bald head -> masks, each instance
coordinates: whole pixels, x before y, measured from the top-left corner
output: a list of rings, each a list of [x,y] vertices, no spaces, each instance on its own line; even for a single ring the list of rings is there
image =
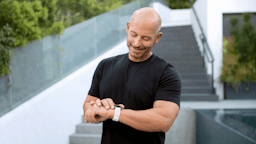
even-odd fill
[[[134,12],[132,16],[131,23],[134,23],[132,22],[137,21],[143,18],[146,18],[147,20],[147,21],[152,23],[152,27],[156,30],[156,34],[159,33],[161,26],[162,21],[161,18],[157,12],[152,8],[148,7],[144,7],[144,8],[139,9]]]

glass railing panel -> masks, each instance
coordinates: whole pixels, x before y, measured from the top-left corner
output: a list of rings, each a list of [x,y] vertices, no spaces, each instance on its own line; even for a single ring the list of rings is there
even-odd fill
[[[9,111],[9,100],[8,85],[8,76],[4,76],[6,77],[0,77],[0,117]]]
[[[62,72],[62,77],[64,77],[69,74],[76,70],[78,68],[90,61],[96,57],[96,44],[95,37],[96,39],[95,32],[95,18],[93,18],[89,20],[78,24],[71,27],[64,31],[63,35],[61,37],[60,43],[60,47],[64,49],[62,53],[63,57],[61,59],[62,64],[63,64],[61,68]]]
[[[96,27],[97,31],[96,35],[97,47],[97,55],[100,55],[110,49],[116,44],[120,43],[119,30],[120,21],[119,14],[119,9],[115,9],[115,10],[110,11],[107,13],[105,13],[96,17]]]
[[[169,7],[167,2],[164,0],[154,0],[152,1],[159,2],[164,5],[168,7]]]
[[[55,35],[56,36],[49,36],[37,41],[27,44],[25,48],[18,47],[13,50],[13,58],[11,61],[11,68],[10,66],[11,74],[11,93],[12,109],[18,106],[29,99],[37,94],[42,91],[53,83],[60,78],[60,63],[59,40],[59,36]]]
[[[146,7],[150,7],[150,3],[154,2],[152,1],[154,0],[138,0],[140,4],[140,8]]]
[[[119,8],[120,10],[120,23],[119,27],[121,34],[120,34],[122,39],[123,39],[127,37],[126,28],[128,20],[130,23],[131,21],[131,19],[133,14],[136,10],[140,8],[139,5],[140,4],[136,1],[134,1]]]

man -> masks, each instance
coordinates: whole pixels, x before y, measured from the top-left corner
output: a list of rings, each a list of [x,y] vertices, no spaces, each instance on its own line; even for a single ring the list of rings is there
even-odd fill
[[[161,25],[161,19],[157,12],[151,8],[147,7],[136,10],[132,17],[131,22],[127,22],[126,33],[127,31],[127,45],[129,49],[129,53],[124,54],[104,59],[100,62],[95,71],[93,78],[91,87],[89,91],[83,107],[84,111],[84,116],[85,122],[98,123],[103,122],[103,130],[101,144],[164,144],[165,138],[165,132],[167,132],[172,125],[179,112],[180,104],[181,81],[179,75],[173,66],[151,52],[151,50],[155,44],[157,44],[162,36],[162,32],[159,32]],[[117,103],[122,107],[121,111],[117,106],[114,110],[113,106]]]

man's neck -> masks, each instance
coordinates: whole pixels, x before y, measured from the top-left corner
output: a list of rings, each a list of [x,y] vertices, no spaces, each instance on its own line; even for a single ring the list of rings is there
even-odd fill
[[[130,54],[129,52],[129,57],[128,57],[131,61],[136,62],[141,62],[145,61],[150,58],[150,55],[151,57],[153,53],[151,51],[150,53],[147,57],[146,59],[142,60],[131,60],[130,56],[131,58]]]

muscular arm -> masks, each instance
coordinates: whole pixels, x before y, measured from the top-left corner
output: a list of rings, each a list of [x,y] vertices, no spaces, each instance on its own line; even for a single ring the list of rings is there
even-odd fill
[[[161,101],[155,101],[154,106],[155,107],[150,109],[144,110],[137,110],[139,111],[128,109],[122,109],[120,113],[119,120],[119,122],[123,123],[134,128],[135,129],[142,131],[149,132],[167,132],[173,123],[178,114],[179,110],[179,109],[178,105],[172,102],[164,101],[159,100]],[[109,117],[111,120],[114,116],[114,110],[109,110]]]

